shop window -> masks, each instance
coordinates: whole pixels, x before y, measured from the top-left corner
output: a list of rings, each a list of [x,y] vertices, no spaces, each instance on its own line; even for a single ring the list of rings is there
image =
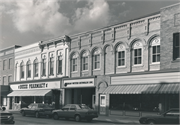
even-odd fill
[[[37,77],[38,77],[38,62],[37,58],[34,62],[34,74],[35,72],[34,76]]]
[[[57,60],[58,68],[58,74],[62,74],[62,60],[63,62],[62,57],[61,55],[59,56],[58,57],[58,62]]]
[[[24,78],[24,64],[23,61],[20,65],[21,78]]]
[[[3,60],[3,70],[7,69],[7,60]]]
[[[42,59],[42,76],[46,76],[46,59],[44,59],[46,58]]]
[[[151,48],[150,46],[151,50],[151,59],[152,61],[150,62],[155,63],[160,62],[160,38],[154,38],[151,42]]]
[[[178,58],[180,58],[180,33],[174,33],[173,36],[173,59],[176,60]]]
[[[117,48],[116,55],[117,55],[116,60],[117,58],[117,66],[125,66],[125,46],[123,45],[119,45]]]
[[[106,104],[106,100],[105,95],[101,95],[100,98],[100,104],[101,106],[105,106]]]
[[[7,106],[7,97],[1,97],[1,106]]]
[[[54,75],[54,58],[52,53],[51,55],[49,64],[50,66],[50,75]]]
[[[13,59],[11,57],[9,60],[9,69],[12,69],[13,67]]]
[[[141,42],[138,41],[134,43],[133,46],[133,52],[132,50],[133,56],[133,64],[136,65],[142,64],[142,47],[143,47]]]
[[[20,99],[20,97],[15,97],[15,103],[19,103]]]
[[[88,56],[87,52],[84,52],[82,55],[82,60],[81,58],[82,64],[82,70],[88,70]]]
[[[100,69],[100,50],[96,49],[93,54],[93,69]]]
[[[27,63],[27,77],[30,78],[31,76],[31,64],[29,60]]]
[[[72,57],[71,61],[72,65],[72,69],[73,73],[75,71],[77,71],[77,55],[75,53]]]

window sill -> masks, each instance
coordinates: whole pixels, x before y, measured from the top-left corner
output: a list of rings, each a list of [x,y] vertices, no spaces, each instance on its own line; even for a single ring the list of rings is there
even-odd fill
[[[79,71],[73,71],[70,73],[77,73]]]
[[[128,68],[125,66],[118,66],[115,68]]]
[[[90,70],[83,70],[80,72],[88,72]]]
[[[180,62],[180,58],[175,59],[177,60],[170,61],[173,63],[175,63]]]
[[[142,64],[138,64],[140,65],[134,65],[131,67],[141,67],[145,65]]]
[[[99,71],[100,69],[101,68],[97,69],[93,69],[93,71]]]
[[[156,62],[158,63],[152,63],[149,65],[160,65],[160,62]]]

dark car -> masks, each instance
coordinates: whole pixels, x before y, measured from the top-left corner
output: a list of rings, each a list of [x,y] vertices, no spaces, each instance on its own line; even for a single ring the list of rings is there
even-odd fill
[[[91,122],[93,118],[97,118],[98,116],[98,115],[97,111],[94,110],[88,107],[87,105],[83,104],[69,104],[65,105],[62,109],[57,110],[53,110],[53,118],[56,120],[60,118],[66,118],[68,120],[70,118],[74,118],[77,122],[80,121],[82,120],[80,119],[85,119],[90,122],[90,120]]]
[[[22,115],[23,116],[29,115],[33,115],[37,118],[39,118],[41,116],[46,116],[51,117],[52,113],[52,111],[55,109],[47,104],[37,103],[32,103],[26,108],[22,108],[20,111],[20,112]]]
[[[15,123],[14,119],[13,114],[7,111],[6,112],[4,107],[1,108],[0,106],[0,118],[1,124],[14,124]]]
[[[179,113],[180,115],[179,109],[171,109],[167,111],[166,112],[161,114],[162,115],[153,116],[149,116],[141,117],[139,120],[140,123],[143,124],[179,124]]]

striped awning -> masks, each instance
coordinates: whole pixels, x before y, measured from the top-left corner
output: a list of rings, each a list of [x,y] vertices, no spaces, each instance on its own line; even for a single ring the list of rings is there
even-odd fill
[[[160,94],[179,94],[180,92],[180,83],[165,83],[161,85],[161,87],[158,92]]]
[[[137,84],[139,85],[135,84],[137,85],[125,85],[111,86],[107,87],[102,93],[107,94],[105,93],[114,94],[153,94],[157,93],[158,89],[160,88],[160,84]]]
[[[8,96],[43,96],[47,95],[47,96],[51,94],[51,90],[25,90],[27,91],[21,90],[16,90],[18,91],[14,91],[7,95]]]

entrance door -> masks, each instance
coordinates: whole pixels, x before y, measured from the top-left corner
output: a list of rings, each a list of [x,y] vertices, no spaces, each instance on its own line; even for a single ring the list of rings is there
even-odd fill
[[[100,95],[100,109],[99,113],[105,115],[106,115],[106,95]]]

